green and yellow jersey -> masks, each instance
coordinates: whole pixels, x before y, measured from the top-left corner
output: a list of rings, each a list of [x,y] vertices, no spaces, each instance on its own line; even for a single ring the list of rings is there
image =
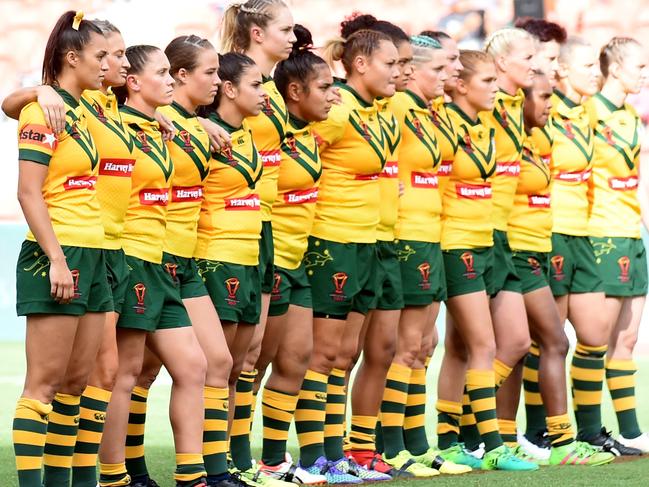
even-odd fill
[[[208,118],[222,127],[230,133],[232,145],[212,154],[209,174],[204,181],[204,197],[199,216],[196,247],[193,257],[250,266],[257,266],[259,259],[259,241],[262,223],[260,197],[256,188],[264,170],[264,166],[253,141],[252,134],[245,120],[241,127],[234,127],[221,120],[215,112]]]
[[[637,194],[642,132],[642,124],[635,110],[628,103],[618,107],[600,93],[589,99],[586,105],[594,131],[594,151],[591,184],[591,209],[588,230],[588,235],[596,237],[618,237],[641,238],[641,219],[640,206]]]
[[[403,186],[403,193],[399,199],[398,212],[398,220],[395,232],[396,239],[436,243],[440,242],[441,224],[441,199],[438,189],[438,178],[436,173],[441,161],[441,157],[434,131],[434,126],[427,103],[413,92],[408,91],[394,95],[393,109],[401,126],[402,140],[399,152],[399,178]]]
[[[277,182],[281,158],[280,145],[285,136],[288,122],[288,112],[284,101],[271,77],[264,77],[265,100],[263,109],[259,115],[246,119],[247,127],[251,130],[255,144],[264,166],[263,174],[257,186],[261,203],[262,221],[271,221],[272,206],[277,196]]]
[[[131,177],[132,186],[122,236],[122,247],[126,255],[154,263],[161,263],[166,230],[166,219],[172,181],[174,176],[174,166],[157,121],[128,106],[123,106],[120,110],[123,122],[134,141],[136,148],[134,154],[136,160]]]
[[[528,136],[523,144],[520,175],[513,206],[509,218],[507,235],[510,248],[514,250],[541,252],[550,252],[552,248],[551,238],[552,228],[552,215],[550,195],[550,178],[549,155],[543,157],[534,142],[534,137]]]
[[[491,180],[496,171],[494,127],[487,127],[480,116],[477,121],[473,121],[456,105],[452,103],[448,105],[448,112],[458,138],[458,147],[443,197],[441,246],[442,250],[489,247],[493,245],[493,234],[494,226],[492,216],[493,210]]]
[[[382,128],[376,104],[367,104],[351,87],[340,83],[341,103],[333,106],[326,121],[316,123],[312,128],[323,148],[320,153],[323,169],[320,184],[312,235],[318,238],[341,243],[374,243],[376,239],[376,229],[379,219],[379,206],[380,193],[378,179],[387,158],[388,149],[387,138]]]
[[[524,95],[520,88],[515,95],[511,95],[501,90],[497,93],[493,110],[483,114],[487,125],[495,128],[496,160],[496,173],[492,180],[493,202],[493,214],[494,226],[496,230],[507,231],[509,213],[512,207],[520,172],[520,161],[523,141],[525,137],[523,115],[523,107]]]
[[[104,232],[99,201],[96,190],[96,184],[99,167],[99,153],[88,127],[88,123],[82,107],[74,97],[64,90],[57,88],[57,91],[63,99],[66,112],[65,130],[58,136],[47,126],[43,112],[39,105],[35,102],[26,105],[20,113],[18,126],[19,160],[33,162],[47,166],[47,174],[42,187],[42,193],[55,234],[60,245],[93,248],[102,248],[104,241]],[[32,241],[37,241],[30,230],[26,238]]]
[[[394,230],[398,217],[399,195],[399,177],[398,153],[401,140],[401,133],[400,124],[395,117],[391,108],[394,97],[376,100],[379,117],[387,139],[388,147],[387,159],[379,176],[380,203],[379,214],[379,222],[377,228],[377,240],[391,242],[395,239]]]
[[[286,137],[281,146],[282,156],[278,181],[278,196],[273,206],[272,217],[274,248],[274,262],[276,266],[291,270],[297,269],[300,265],[307,246],[307,240],[312,227],[318,193],[318,183],[322,170],[317,144],[311,129],[311,124],[290,115]]]
[[[583,105],[575,104],[556,89],[552,97],[553,107],[548,126],[552,142],[551,173],[552,178],[551,189],[553,208],[553,232],[575,236],[586,236],[588,232],[589,206],[588,197],[589,180],[591,176],[594,147],[594,139],[588,115]]]
[[[432,119],[434,126],[434,133],[440,149],[441,157],[441,161],[437,171],[439,190],[440,195],[444,194],[445,188],[451,171],[452,165],[458,146],[457,134],[450,118],[444,96],[434,99],[430,106]]]
[[[209,138],[194,113],[191,113],[175,102],[158,110],[170,120],[171,120],[176,130],[173,140],[167,142],[167,147],[174,165],[175,171],[167,213],[166,234],[164,251],[175,256],[188,258],[192,258],[196,244],[198,219],[203,198],[203,184],[209,173],[211,156]]]
[[[109,88],[106,94],[98,90],[87,90],[82,93],[81,104],[85,113],[89,131],[92,135],[98,150],[100,157],[96,190],[99,199],[105,235],[105,240],[103,248],[115,250],[122,248],[121,239],[125,217],[129,202],[128,196],[131,191],[131,176],[134,166],[134,142],[123,123],[119,110],[116,97]]]

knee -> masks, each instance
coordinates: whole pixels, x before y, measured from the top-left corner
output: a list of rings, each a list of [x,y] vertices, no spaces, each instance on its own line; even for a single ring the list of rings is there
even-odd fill
[[[152,386],[158,375],[161,368],[161,364],[157,363],[150,366],[143,366],[139,373],[137,378],[136,385],[143,388],[148,389]]]
[[[73,396],[81,396],[86,387],[88,383],[88,378],[89,378],[87,373],[79,373],[77,374],[73,373],[67,375],[65,379],[58,392],[69,394]]]
[[[207,363],[208,373],[222,377],[229,375],[232,370],[233,366],[233,359],[229,351],[227,350],[221,351],[218,355],[212,356],[207,358]]]
[[[538,340],[541,352],[542,353],[550,353],[565,358],[568,353],[570,344],[567,336],[563,330],[559,330],[556,334],[545,335]]]
[[[530,336],[526,334],[526,336],[518,338],[512,345],[510,349],[515,355],[519,360],[524,357],[528,353],[532,343]]]
[[[260,356],[261,352],[261,342],[252,345],[245,357],[243,367],[246,371],[254,368]]]
[[[202,353],[194,354],[190,357],[185,357],[182,362],[182,366],[174,369],[173,374],[170,370],[170,374],[174,383],[177,384],[199,386],[203,386],[205,382],[205,378],[207,370],[207,361],[205,357]]]
[[[637,333],[629,333],[622,336],[619,341],[621,346],[623,347],[625,351],[629,352],[633,352],[637,343],[638,339]]]
[[[496,345],[494,340],[483,339],[485,340],[476,340],[475,342],[468,344],[467,357],[480,358],[486,361],[493,362],[496,355]]]

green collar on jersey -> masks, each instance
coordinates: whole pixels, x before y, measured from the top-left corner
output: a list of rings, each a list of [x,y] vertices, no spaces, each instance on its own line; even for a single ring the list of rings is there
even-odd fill
[[[310,122],[301,119],[289,112],[289,121],[292,126],[296,128],[301,130],[302,129],[309,125]]]
[[[367,108],[373,107],[373,103],[369,103],[365,100],[358,94],[356,90],[355,90],[347,84],[345,83],[335,83],[335,87],[336,86],[349,92],[355,97],[362,107]]]
[[[61,96],[65,103],[73,108],[77,108],[79,105],[79,101],[72,96],[69,92],[62,88],[58,87],[53,87],[57,93]]]
[[[209,120],[217,124],[226,130],[230,134],[242,129],[244,126],[235,127],[229,124],[220,117],[216,110],[215,112],[210,113],[208,117]]]
[[[608,109],[612,112],[619,110],[623,110],[625,108],[625,104],[623,102],[622,106],[617,106],[600,92],[599,92],[594,95],[594,96],[602,102],[606,107]]]
[[[451,102],[446,106],[456,112],[459,116],[471,126],[476,126],[480,124],[481,122],[479,118],[480,117],[476,117],[476,120],[472,120],[460,107],[453,102]]]
[[[150,122],[156,122],[156,120],[155,119],[144,114],[138,110],[132,107],[127,105],[124,105],[120,107],[120,109],[123,113],[134,115],[143,119]]]
[[[196,116],[196,114],[188,111],[181,105],[175,101],[171,103],[171,107],[175,109],[179,114],[185,118],[192,118]]]
[[[414,100],[418,107],[423,109],[428,110],[428,104],[418,95],[410,90],[406,90],[406,93]]]
[[[562,92],[555,88],[553,92],[568,108],[574,108],[580,105],[567,98]]]

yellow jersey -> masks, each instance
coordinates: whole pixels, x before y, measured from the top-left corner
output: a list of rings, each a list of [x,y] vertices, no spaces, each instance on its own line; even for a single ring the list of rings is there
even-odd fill
[[[441,222],[441,199],[438,189],[438,178],[436,173],[441,160],[440,152],[434,132],[434,126],[429,108],[426,102],[413,92],[407,91],[403,93],[398,93],[394,96],[393,109],[401,125],[402,139],[399,154],[400,180],[403,186],[403,193],[399,199],[398,218],[395,234],[397,239],[436,243],[440,242]]]
[[[55,88],[64,101],[66,113],[65,130],[58,136],[47,126],[43,112],[39,105],[35,102],[26,105],[20,113],[18,127],[18,160],[33,162],[47,166],[47,174],[42,186],[42,193],[54,232],[60,245],[93,248],[101,248],[104,242],[104,231],[102,223],[100,205],[95,188],[97,179],[99,163],[99,155],[82,108],[76,99],[63,89]],[[30,230],[26,238],[32,241],[37,241]]]
[[[458,146],[457,134],[450,118],[444,96],[435,99],[431,104],[431,114],[434,127],[434,133],[440,149],[441,157],[441,161],[438,167],[437,172],[439,191],[440,195],[444,194],[445,188],[451,171],[452,165]]]
[[[379,203],[380,193],[378,179],[386,160],[388,151],[387,138],[382,128],[376,104],[367,104],[351,87],[340,83],[341,103],[333,106],[327,120],[314,124],[313,130],[320,143],[326,144],[320,154],[323,168],[320,184],[312,235],[319,238],[342,243],[374,243],[376,239],[376,229],[379,219]]]
[[[122,246],[126,254],[153,263],[161,263],[166,230],[166,219],[172,181],[174,176],[174,167],[170,155],[159,128],[158,122],[127,105],[120,108],[123,122],[134,140],[136,148],[134,154],[136,160],[131,177],[132,185],[122,238]]]
[[[172,105],[158,109],[161,113],[171,120],[176,130],[175,138],[167,143],[167,147],[174,165],[175,171],[169,204],[167,209],[166,232],[164,251],[173,255],[186,258],[192,258],[196,244],[198,219],[203,198],[203,184],[209,173],[211,155],[209,138],[195,114],[189,112],[175,101]]]
[[[553,232],[575,236],[586,236],[588,232],[589,206],[588,196],[589,180],[591,176],[594,145],[593,135],[588,115],[583,105],[575,104],[556,89],[552,97],[553,107],[549,123],[549,130],[552,140],[551,174],[552,178],[551,191],[553,206]]]
[[[388,144],[388,152],[387,159],[379,176],[380,205],[379,210],[379,222],[377,228],[377,240],[391,242],[395,239],[394,230],[398,216],[399,194],[399,177],[398,153],[401,140],[401,131],[400,124],[395,117],[391,108],[394,97],[376,100],[379,116]]]
[[[259,115],[246,119],[246,124],[252,132],[255,145],[261,157],[264,169],[262,177],[257,186],[261,202],[262,221],[271,221],[272,206],[277,196],[277,182],[281,158],[280,144],[285,137],[288,121],[288,112],[284,101],[271,77],[264,77],[265,100],[263,109]]]
[[[552,215],[550,195],[550,156],[543,157],[534,142],[534,137],[528,136],[523,144],[520,175],[512,209],[510,213],[507,233],[509,245],[513,250],[548,252],[552,250],[551,236],[552,230]]]
[[[476,121],[471,120],[457,105],[452,103],[447,106],[450,119],[458,136],[458,147],[443,197],[441,246],[442,250],[489,247],[493,245],[492,193],[491,180],[496,170],[494,127],[487,127],[480,115]]]
[[[591,209],[588,234],[597,237],[618,237],[641,238],[641,217],[640,206],[637,194],[642,133],[642,125],[636,111],[628,104],[618,107],[599,92],[589,100],[586,105],[594,131],[595,138],[591,187]]]
[[[264,168],[246,121],[239,127],[234,127],[221,120],[215,112],[208,118],[227,130],[231,137],[232,145],[212,154],[209,174],[204,182],[204,195],[198,223],[197,242],[193,257],[244,265],[253,266],[258,264],[259,256],[259,242],[262,224],[260,198],[256,186],[262,175]]]
[[[495,129],[496,156],[496,173],[492,180],[493,202],[493,215],[495,230],[507,231],[509,213],[512,207],[520,173],[520,161],[523,141],[525,137],[523,114],[524,93],[520,89],[513,96],[501,90],[497,93],[493,110],[483,114],[487,124]]]
[[[119,110],[116,97],[109,88],[107,94],[97,90],[86,90],[82,94],[80,103],[85,113],[89,131],[92,135],[100,156],[97,182],[95,186],[100,205],[105,237],[103,248],[116,250],[122,248],[121,239],[125,215],[128,207],[131,188],[131,176],[134,166],[134,142],[123,123]]]
[[[311,124],[290,115],[288,129],[284,142],[281,146],[282,152],[278,183],[278,196],[273,206],[272,217],[274,248],[274,264],[290,271],[299,267],[307,247],[307,238],[311,231],[318,194],[318,183],[322,170],[317,144],[311,130]]]

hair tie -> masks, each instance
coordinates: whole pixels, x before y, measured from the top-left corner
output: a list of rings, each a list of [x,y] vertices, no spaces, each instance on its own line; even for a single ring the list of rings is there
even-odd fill
[[[441,49],[441,44],[437,40],[427,36],[423,35],[415,35],[410,37],[410,41],[413,46],[434,49]]]
[[[83,11],[77,11],[75,15],[73,20],[72,27],[73,29],[78,31],[82,20],[83,20],[84,15]]]

